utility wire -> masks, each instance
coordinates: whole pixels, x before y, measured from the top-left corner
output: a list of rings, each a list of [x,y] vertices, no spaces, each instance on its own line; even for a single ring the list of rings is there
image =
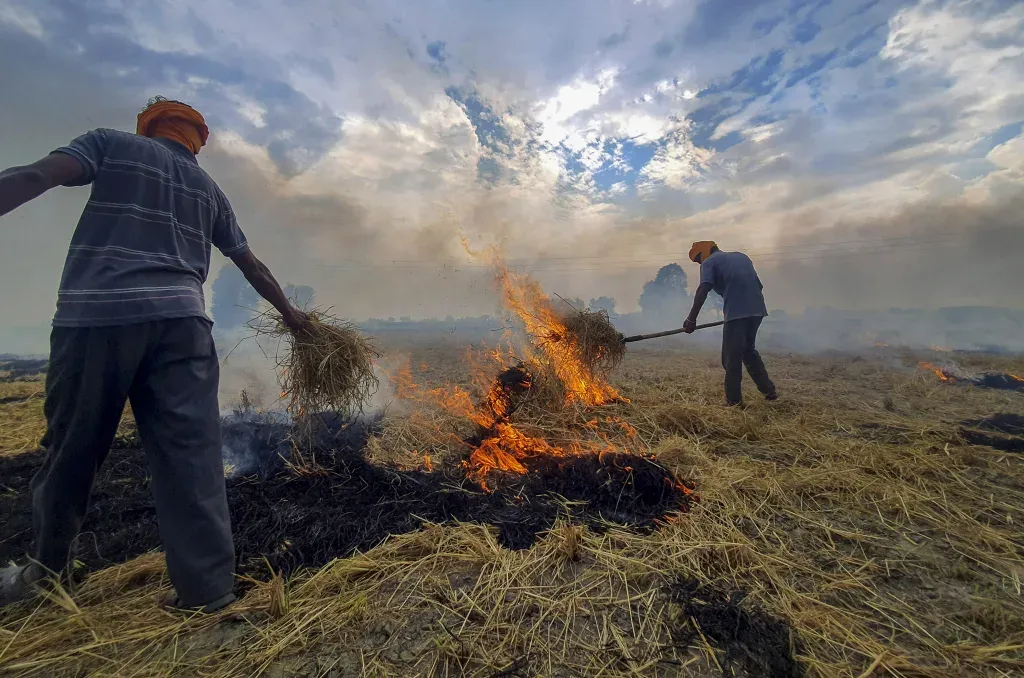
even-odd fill
[[[804,248],[770,251],[749,255],[753,261],[760,263],[770,263],[819,259],[824,257],[877,255],[930,250],[959,244],[960,240],[932,240],[900,243],[893,242],[889,245],[857,248],[833,247],[828,249],[808,250]],[[492,266],[484,264],[449,262],[431,262],[425,261],[381,261],[346,264],[311,264],[316,267],[332,269],[339,272],[381,269],[400,270],[435,270],[446,273],[469,272],[477,269],[490,270]],[[620,271],[645,268],[666,263],[675,257],[666,255],[653,259],[633,259],[627,258],[603,261],[580,261],[581,266],[566,266],[520,265],[508,263],[511,269],[532,272]]]
[[[884,243],[901,244],[919,244],[943,241],[947,238],[962,238],[966,236],[976,237],[990,232],[1008,230],[1004,228],[985,228],[981,229],[950,231],[926,234],[927,240],[921,240],[922,235],[902,236],[883,238],[871,238],[797,245],[800,251],[825,252],[837,249],[848,250],[847,245],[867,243],[880,246]],[[654,263],[668,259],[688,256],[688,252],[671,252],[654,255],[638,255],[642,257],[659,257],[655,259],[610,255],[579,256],[567,257],[538,257],[527,259],[507,258],[506,263],[512,266],[552,261],[597,261],[611,263],[638,263],[647,262]],[[318,266],[333,267],[354,263],[360,267],[379,267],[403,265],[419,265],[431,267],[447,266],[491,268],[487,265],[457,262],[453,260],[446,261],[411,259],[407,260],[397,259],[372,261],[368,262],[364,259],[338,259],[336,264],[313,264]],[[750,249],[741,246],[729,249],[738,249],[748,254],[751,258],[792,252],[795,247]]]

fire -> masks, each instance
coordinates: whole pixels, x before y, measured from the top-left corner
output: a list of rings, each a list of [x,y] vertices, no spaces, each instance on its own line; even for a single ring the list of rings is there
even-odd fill
[[[500,470],[523,475],[527,473],[527,469],[523,462],[527,457],[543,455],[565,456],[563,451],[548,444],[544,439],[529,437],[510,423],[503,423],[495,425],[494,436],[486,439],[471,453],[468,463],[471,476],[486,488],[486,477],[492,470]]]
[[[430,388],[417,383],[408,364],[387,373],[399,397],[431,403],[454,415],[466,418],[480,427],[466,463],[468,476],[489,491],[488,476],[496,471],[522,475],[528,473],[528,461],[540,457],[565,457],[616,450],[609,438],[599,430],[597,418],[583,428],[592,431],[598,440],[588,443],[553,444],[543,438],[528,434],[510,420],[539,379],[560,384],[565,400],[558,406],[596,406],[623,400],[603,376],[590,370],[581,358],[580,351],[548,296],[536,280],[508,269],[498,249],[492,247],[486,253],[475,253],[464,240],[466,251],[475,257],[484,257],[495,268],[497,285],[505,306],[521,320],[531,340],[514,349],[507,333],[503,345],[485,352],[474,351],[470,354],[477,357],[473,375],[476,396],[466,389],[450,384]],[[604,423],[634,438],[636,431],[628,423],[605,416]]]
[[[919,366],[920,368],[933,371],[939,378],[941,380],[945,382],[955,382],[956,379],[947,375],[943,369],[927,361],[922,361]]]
[[[538,281],[509,269],[498,249],[493,246],[483,253],[473,251],[467,241],[463,238],[463,246],[474,258],[486,258],[496,271],[496,282],[501,292],[505,306],[523,322],[527,333],[536,339],[534,344],[525,348],[527,361],[536,367],[550,369],[565,387],[567,400],[585,405],[601,405],[620,399],[619,394],[602,376],[596,375],[583,363],[578,346],[566,328],[549,297],[543,290]]]

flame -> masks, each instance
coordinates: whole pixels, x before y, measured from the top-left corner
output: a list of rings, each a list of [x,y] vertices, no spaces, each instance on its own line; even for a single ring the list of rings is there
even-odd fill
[[[533,346],[526,348],[526,361],[551,369],[565,388],[568,402],[593,406],[604,404],[620,399],[619,393],[601,376],[595,374],[583,363],[578,345],[567,329],[551,301],[538,282],[527,275],[514,272],[508,268],[499,249],[493,246],[484,252],[474,252],[464,237],[463,246],[473,258],[485,258],[496,271],[496,282],[502,294],[504,305],[524,323],[526,332],[535,339]]]
[[[623,400],[603,376],[590,370],[582,359],[578,345],[568,331],[550,299],[538,282],[507,267],[499,250],[493,247],[482,253],[474,253],[463,238],[463,245],[472,256],[485,259],[495,268],[495,279],[505,307],[522,321],[531,340],[513,350],[510,331],[497,347],[469,352],[467,358],[473,367],[473,389],[447,384],[433,388],[416,382],[409,362],[394,369],[384,369],[398,397],[433,404],[446,412],[469,420],[479,427],[479,443],[474,446],[464,464],[468,476],[489,492],[488,476],[497,471],[523,475],[528,473],[528,461],[540,457],[563,457],[617,450],[603,430],[600,418],[595,418],[583,426],[597,437],[594,441],[557,444],[529,434],[510,421],[520,397],[533,387],[537,375],[556,380],[563,386],[566,406],[595,406]],[[628,437],[636,437],[637,431],[626,422],[607,415],[603,420],[604,430],[620,430]],[[427,365],[420,365],[420,372],[427,372]],[[430,467],[429,457],[424,456],[424,464]]]
[[[941,381],[948,382],[955,382],[956,379],[947,375],[943,369],[927,361],[923,361],[919,364],[919,368],[933,371],[938,376]]]
[[[1024,384],[1024,377],[1008,373],[1008,376],[1013,380],[1020,383]]]

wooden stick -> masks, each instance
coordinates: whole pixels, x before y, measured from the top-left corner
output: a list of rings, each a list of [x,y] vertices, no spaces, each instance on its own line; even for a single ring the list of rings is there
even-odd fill
[[[682,328],[644,335],[636,335],[623,338],[623,342],[627,343],[679,334],[686,331]],[[716,321],[718,322],[709,323],[696,326],[694,330],[709,328],[723,325],[725,321]]]

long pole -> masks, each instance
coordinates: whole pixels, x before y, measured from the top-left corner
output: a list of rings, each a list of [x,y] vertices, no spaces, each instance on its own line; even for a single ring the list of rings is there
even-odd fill
[[[636,335],[622,338],[624,343],[630,343],[638,341],[675,335],[685,333],[683,327],[678,329],[670,330],[656,333]],[[694,330],[704,329],[723,325],[725,320],[696,326]]]

